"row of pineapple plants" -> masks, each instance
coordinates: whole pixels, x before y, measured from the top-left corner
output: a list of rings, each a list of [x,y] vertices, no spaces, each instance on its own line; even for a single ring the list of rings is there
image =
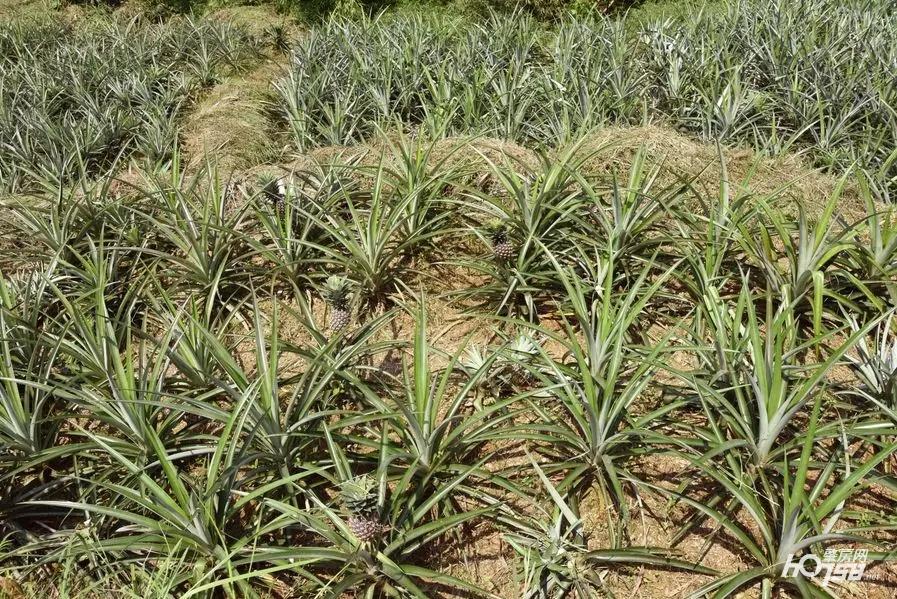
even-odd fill
[[[201,91],[258,57],[260,42],[237,27],[211,20],[178,18],[154,24],[136,17],[130,20],[89,14],[74,23],[51,14],[40,18],[0,24],[0,194],[31,192],[40,181],[56,187],[86,173],[94,176],[102,173],[122,155],[137,154],[150,164],[168,161],[179,136],[178,126],[185,110]]]
[[[302,37],[294,47],[291,71],[277,85],[280,106],[298,148],[356,143],[370,136],[378,127],[399,122],[433,136],[481,133],[530,145],[562,145],[599,125],[640,124],[649,118],[710,139],[748,145],[775,154],[791,151],[807,152],[818,165],[842,171],[858,163],[892,191],[897,173],[897,86],[893,85],[897,50],[893,3],[886,0],[845,1],[738,0],[677,12],[675,17],[641,18],[595,14],[591,19],[571,18],[549,28],[524,14],[494,16],[478,23],[438,16],[385,14],[373,19],[334,19]]]
[[[772,153],[807,152],[817,164],[842,171],[856,164],[869,171],[879,186],[893,190],[897,162],[894,70],[897,42],[893,29],[881,25],[894,20],[893,4],[884,0],[787,2],[783,0],[742,0],[659,20],[597,15],[547,26],[523,14],[493,15],[482,24],[459,18],[402,14],[333,19],[292,41],[276,28],[269,31],[280,50],[293,44],[290,70],[276,82],[272,100],[298,148],[355,143],[369,137],[379,126],[399,124],[434,136],[479,133],[545,146],[563,145],[600,125],[661,121],[707,138],[748,145]],[[169,161],[184,111],[202,89],[258,57],[261,42],[241,29],[215,20],[178,18],[160,23],[116,17],[87,17],[74,23],[50,17],[41,20],[0,26],[0,193],[27,191],[42,179],[56,183],[104,171],[119,154],[143,156],[150,163]]]
[[[817,216],[791,217],[783,196],[756,197],[740,182],[721,181],[719,197],[707,198],[684,177],[671,184],[640,153],[627,173],[588,174],[586,153],[576,144],[531,166],[507,158],[491,165],[487,185],[477,173],[433,159],[433,143],[399,138],[376,166],[335,164],[237,184],[210,171],[185,173],[178,158],[131,187],[84,180],[48,201],[13,205],[0,268],[0,533],[4,572],[30,589],[54,587],[61,596],[92,596],[114,587],[121,596],[162,597],[339,596],[435,596],[447,589],[481,596],[586,597],[626,591],[639,567],[689,572],[691,597],[732,596],[741,591],[827,597],[819,579],[782,576],[786,557],[848,545],[866,548],[882,573],[894,549],[892,512],[897,415],[894,317],[897,225],[868,174],[856,172],[852,191],[867,199],[868,217],[853,224],[838,218],[839,189]],[[482,533],[501,536],[511,571],[503,586],[472,578],[439,556],[471,550]],[[645,542],[632,532],[651,497],[669,505],[671,540]],[[474,332],[446,345],[433,332],[432,309],[447,303]],[[704,564],[703,549],[725,544],[744,566],[736,572]],[[672,485],[643,467],[664,458],[674,460],[680,472]],[[696,554],[683,543],[708,529],[707,546]]]

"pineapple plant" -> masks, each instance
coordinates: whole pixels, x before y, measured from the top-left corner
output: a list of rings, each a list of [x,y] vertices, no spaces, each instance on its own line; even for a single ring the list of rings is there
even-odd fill
[[[489,225],[488,229],[495,258],[501,261],[508,261],[515,257],[516,251],[513,243],[509,238],[506,225],[500,221],[494,221]]]
[[[377,538],[383,529],[380,517],[377,482],[366,475],[361,475],[341,484],[341,497],[344,505],[349,514],[348,525],[353,534],[362,542],[367,542]]]
[[[333,275],[327,279],[325,294],[325,299],[330,308],[330,329],[335,332],[343,329],[350,323],[351,317],[349,298],[350,285],[348,280],[344,277]]]

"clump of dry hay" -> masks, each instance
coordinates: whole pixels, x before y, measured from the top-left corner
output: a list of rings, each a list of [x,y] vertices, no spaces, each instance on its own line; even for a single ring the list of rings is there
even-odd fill
[[[449,137],[430,143],[421,144],[420,149],[427,153],[427,166],[438,174],[458,172],[470,175],[484,175],[490,172],[490,163],[522,170],[536,167],[539,161],[536,153],[520,145],[498,139],[482,137]],[[359,169],[357,175],[360,179],[368,176],[363,171],[382,165],[388,169],[398,167],[401,157],[394,143],[395,138],[381,137],[363,145],[347,146],[323,146],[295,156],[289,162],[278,165],[263,165],[247,170],[244,179],[248,181],[263,175],[286,176],[299,171],[324,171],[331,167],[350,165]]]
[[[190,160],[190,165],[195,168],[205,161],[207,156],[212,156],[220,171],[227,172],[246,169],[256,165],[276,160],[279,156],[280,149],[278,128],[265,109],[267,97],[271,88],[270,82],[282,68],[282,60],[269,60],[245,75],[232,77],[211,89],[188,115],[182,130],[181,142],[183,150]]]
[[[649,165],[661,165],[660,183],[673,184],[680,180],[692,180],[692,184],[708,201],[717,197],[724,174],[717,145],[710,143],[703,143],[668,128],[652,125],[640,127],[610,127],[600,130],[584,139],[579,153],[589,155],[581,167],[589,174],[610,173],[627,173],[637,152],[642,147]],[[750,149],[723,147],[722,152],[730,185],[730,196],[745,193],[761,196],[776,196],[782,200],[778,206],[783,212],[797,214],[796,204],[801,204],[811,220],[820,214],[839,183],[839,179],[808,166],[800,156],[793,154],[772,158],[761,155]],[[866,216],[865,206],[855,187],[848,182],[843,191],[838,206],[838,213],[849,222],[854,222]]]
[[[182,131],[182,147],[191,160],[190,166],[195,168],[208,156],[213,156],[215,164],[222,174],[245,170],[260,164],[270,163],[280,159],[285,142],[285,133],[269,109],[273,84],[285,71],[288,58],[275,46],[266,60],[246,74],[229,78],[209,91],[188,115]],[[303,28],[287,15],[279,14],[269,6],[231,6],[221,8],[208,14],[207,19],[229,23],[248,33],[252,37],[270,44],[277,28],[288,41],[302,35]]]
[[[481,173],[488,171],[490,162],[497,165],[507,164],[533,168],[539,163],[536,153],[515,143],[487,137],[448,137],[437,141],[420,143],[419,149],[427,153],[428,167],[444,172],[459,170]],[[353,146],[328,146],[317,148],[298,156],[286,166],[287,170],[299,170],[321,165],[342,164],[350,163],[362,167],[374,167],[382,162],[387,168],[396,166],[400,157],[397,145],[400,141],[392,136],[386,135],[372,140],[366,144]],[[415,140],[408,140],[412,144],[417,144]]]
[[[238,27],[255,37],[264,37],[273,27],[284,27],[288,36],[293,37],[302,29],[292,18],[285,14],[280,14],[270,6],[262,5],[240,5],[222,7],[207,14],[206,17],[211,20],[229,23]]]
[[[610,127],[599,130],[579,142],[574,158],[580,171],[587,176],[610,176],[613,172],[624,182],[640,148],[644,152],[648,164],[659,169],[658,185],[671,185],[688,181],[704,201],[711,203],[718,197],[721,181],[727,172],[731,195],[746,194],[777,198],[777,208],[788,214],[797,215],[797,205],[802,205],[810,220],[820,215],[840,180],[810,167],[798,156],[767,157],[748,149],[723,147],[724,171],[717,146],[690,138],[667,128],[652,125],[640,127]],[[489,178],[491,164],[523,171],[539,168],[539,156],[535,151],[515,143],[487,137],[452,137],[421,145],[428,154],[428,165],[442,173],[458,170],[483,181]],[[360,167],[395,166],[400,157],[394,148],[395,137],[387,135],[362,145],[320,147],[299,155],[286,164],[260,166],[245,173],[247,182],[261,174],[284,176],[297,171],[322,171],[331,166],[348,164]],[[866,216],[866,208],[855,186],[848,182],[839,199],[838,212],[847,222],[857,222]],[[556,157],[567,150],[560,148],[551,154]]]

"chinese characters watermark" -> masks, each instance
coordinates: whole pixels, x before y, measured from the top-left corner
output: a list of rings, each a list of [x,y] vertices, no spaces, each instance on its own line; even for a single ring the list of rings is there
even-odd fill
[[[859,581],[862,577],[868,562],[868,550],[862,549],[827,549],[821,559],[816,554],[806,554],[796,560],[794,554],[789,554],[782,575],[786,577],[793,577],[801,575],[807,578],[823,577],[822,586],[827,586],[833,581]]]

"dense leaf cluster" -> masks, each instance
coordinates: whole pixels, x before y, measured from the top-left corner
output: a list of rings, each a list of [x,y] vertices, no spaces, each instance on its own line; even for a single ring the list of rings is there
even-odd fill
[[[214,82],[220,74],[237,66],[253,46],[239,29],[206,21],[174,19],[160,25],[97,19],[75,24],[49,18],[39,26],[31,23],[0,25],[0,192],[20,191],[40,180],[62,185],[77,173],[93,174],[112,163],[119,154],[137,153],[152,161],[167,159],[177,141],[179,114],[197,90]]]
[[[658,119],[707,138],[748,145],[775,154],[790,151],[807,152],[818,165],[845,169],[857,164],[871,171],[879,185],[894,189],[897,172],[897,32],[881,25],[897,18],[891,2],[739,0],[720,10],[698,11],[663,20],[636,21],[596,15],[593,19],[565,20],[550,29],[524,14],[494,16],[475,26],[442,17],[403,16],[328,22],[301,40],[294,52],[292,73],[279,84],[284,114],[301,149],[318,144],[346,144],[368,137],[378,125],[392,126],[397,121],[434,135],[482,132],[502,138],[555,146],[599,125]]]

